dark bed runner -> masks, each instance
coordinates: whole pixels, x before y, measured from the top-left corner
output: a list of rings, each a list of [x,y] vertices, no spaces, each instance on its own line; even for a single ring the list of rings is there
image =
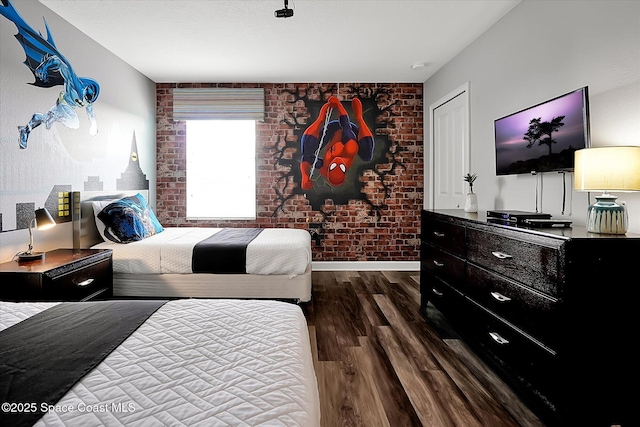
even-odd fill
[[[246,273],[246,251],[248,244],[263,230],[258,228],[225,228],[208,238],[198,243],[194,246],[192,259],[192,269],[193,273],[213,273],[224,274],[235,273],[242,274]]]
[[[55,404],[77,382],[98,364],[167,301],[135,300],[131,301],[67,302],[54,306],[0,332],[0,403],[4,403],[0,415],[0,426],[31,426],[43,415],[42,406]],[[19,404],[5,409],[4,402]]]

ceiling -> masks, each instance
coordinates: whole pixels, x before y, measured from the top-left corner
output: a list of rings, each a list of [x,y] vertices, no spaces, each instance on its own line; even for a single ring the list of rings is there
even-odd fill
[[[250,83],[319,82],[418,83],[426,80],[520,2],[522,0],[289,0],[288,5],[295,15],[289,18],[274,18],[274,11],[284,7],[284,0],[44,0],[39,1],[47,7],[155,82],[237,82]],[[414,69],[413,64],[424,65]]]

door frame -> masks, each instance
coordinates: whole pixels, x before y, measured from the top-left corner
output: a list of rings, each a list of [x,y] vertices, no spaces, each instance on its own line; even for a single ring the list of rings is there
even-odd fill
[[[466,126],[464,133],[466,140],[465,154],[466,158],[464,162],[468,172],[470,169],[470,120],[469,96],[470,82],[468,81],[462,85],[430,105],[429,110],[429,134],[430,138],[429,157],[429,193],[427,209],[433,209],[435,196],[434,193],[434,184],[435,180],[434,169],[435,136],[434,117],[434,113],[437,108],[457,97],[462,96],[465,104]]]

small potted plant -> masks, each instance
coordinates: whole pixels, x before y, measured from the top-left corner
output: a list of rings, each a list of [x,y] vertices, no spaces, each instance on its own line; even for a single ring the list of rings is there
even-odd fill
[[[477,179],[477,175],[476,173],[472,174],[468,173],[463,177],[464,181],[468,182],[470,187],[470,193],[473,194],[473,184],[476,179]]]
[[[465,204],[465,209],[464,207],[465,212],[478,212],[477,199],[477,195],[473,191],[473,185],[477,177],[476,173],[470,174],[472,173],[467,173],[463,178],[469,185],[470,190],[467,196]]]

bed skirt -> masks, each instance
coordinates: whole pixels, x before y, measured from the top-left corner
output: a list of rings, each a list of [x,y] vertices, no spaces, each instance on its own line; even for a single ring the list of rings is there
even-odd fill
[[[284,275],[219,274],[141,274],[119,273],[113,272],[113,297],[139,297],[168,298],[179,297],[212,298],[289,299],[301,302],[311,301],[311,264],[309,264],[304,274],[292,276]]]

